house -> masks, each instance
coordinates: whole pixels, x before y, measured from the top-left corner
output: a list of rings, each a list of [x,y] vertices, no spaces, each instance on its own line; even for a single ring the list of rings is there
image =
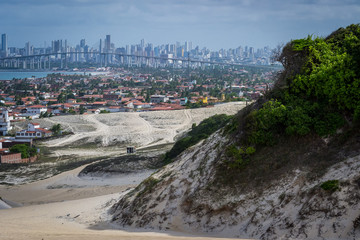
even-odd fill
[[[106,110],[112,113],[113,112],[125,112],[125,109],[121,106],[110,106],[105,109]]]
[[[101,111],[100,109],[96,108],[94,109],[88,109],[87,111],[95,114],[99,114]]]
[[[16,138],[28,138],[26,139],[41,138],[48,137],[52,135],[52,131],[50,131],[46,129],[40,128],[40,124],[38,123],[29,123],[27,129],[22,130],[18,132],[16,132]]]
[[[46,106],[38,105],[32,105],[34,106],[30,106],[26,108],[26,115],[28,116],[32,116],[41,115],[39,114],[43,113],[47,112],[47,108]]]
[[[96,108],[97,107],[101,107],[106,105],[106,102],[104,101],[97,101],[99,102],[94,102],[90,105],[92,105],[92,107]]]
[[[180,105],[184,105],[188,102],[188,98],[186,97],[182,98],[180,100]]]
[[[136,109],[149,108],[152,106],[148,103],[144,103],[136,100],[131,101],[133,104],[133,108]]]
[[[134,107],[134,103],[131,101],[129,101],[125,103],[124,104],[125,107],[133,109]]]
[[[153,95],[151,96],[150,97],[150,102],[153,103],[157,103],[166,102],[170,99],[164,95]]]
[[[12,128],[10,124],[10,118],[9,120],[8,110],[6,109],[4,109],[0,111],[0,135],[4,136],[8,134],[8,133]]]
[[[119,99],[119,95],[113,94],[104,94],[103,97],[104,100],[112,100],[117,101]]]

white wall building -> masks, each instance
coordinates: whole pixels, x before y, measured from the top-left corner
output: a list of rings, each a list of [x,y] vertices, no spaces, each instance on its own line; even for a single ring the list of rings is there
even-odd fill
[[[32,105],[34,106],[26,107],[27,111],[26,113],[30,115],[40,115],[41,113],[45,113],[47,111],[47,107],[46,106],[38,105]]]
[[[150,102],[153,103],[157,103],[166,102],[170,99],[164,95],[152,95],[150,98]]]
[[[22,130],[18,132],[16,132],[16,138],[24,138],[29,139],[46,137],[51,136],[52,132],[46,129],[40,128],[40,124],[38,123],[29,123],[27,129]]]
[[[8,134],[8,133],[12,128],[10,124],[10,120],[8,114],[8,110],[6,109],[4,109],[0,111],[0,135],[2,135],[3,136]]]

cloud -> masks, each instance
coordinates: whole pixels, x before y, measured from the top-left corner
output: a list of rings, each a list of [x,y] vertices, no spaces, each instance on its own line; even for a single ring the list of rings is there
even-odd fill
[[[78,42],[80,36],[92,38],[88,41],[96,41],[106,33],[110,33],[122,43],[133,41],[143,38],[153,39],[159,42],[171,39],[175,41],[184,39],[200,41],[219,46],[223,44],[234,44],[238,42],[264,42],[270,40],[274,41],[278,38],[286,36],[293,38],[296,34],[313,33],[335,30],[335,28],[346,24],[359,22],[360,10],[360,1],[355,0],[256,0],[162,0],[65,0],[0,0],[0,22],[4,23],[0,31],[6,32],[23,45],[29,39],[34,42],[40,37],[49,39],[60,38],[74,39],[73,42]]]

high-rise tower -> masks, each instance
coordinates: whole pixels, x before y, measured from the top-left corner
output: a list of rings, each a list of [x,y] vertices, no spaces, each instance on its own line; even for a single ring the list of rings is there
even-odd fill
[[[83,48],[85,47],[86,43],[85,44],[85,39],[81,39],[80,43],[80,47]]]
[[[28,56],[32,54],[30,42],[27,42],[25,45],[25,54]]]
[[[106,52],[110,52],[109,51],[111,47],[111,44],[110,35],[106,35],[105,44],[105,48]]]
[[[6,34],[2,34],[1,41],[2,39],[1,49],[3,53],[3,56],[7,57],[8,55],[8,41],[7,36]]]

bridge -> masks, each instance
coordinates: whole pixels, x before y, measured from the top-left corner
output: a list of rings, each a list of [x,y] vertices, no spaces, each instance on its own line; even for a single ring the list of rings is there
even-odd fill
[[[202,67],[207,64],[213,65],[244,66],[244,64],[236,63],[221,62],[202,60],[187,58],[156,56],[145,56],[133,54],[114,53],[110,52],[106,53],[98,52],[86,52],[76,51],[72,52],[47,53],[21,56],[12,56],[0,58],[0,67],[5,68],[39,69],[51,69],[51,62],[60,61],[60,68],[68,68],[68,63],[71,59],[72,62],[82,62],[76,59],[77,58],[91,59],[92,61],[100,64],[100,67],[107,66],[112,63],[112,57],[114,56],[120,64],[135,65],[143,65],[150,66],[151,63],[155,66],[159,66],[162,64],[168,65],[173,64],[182,64],[187,63],[188,68],[192,63],[196,63]]]

